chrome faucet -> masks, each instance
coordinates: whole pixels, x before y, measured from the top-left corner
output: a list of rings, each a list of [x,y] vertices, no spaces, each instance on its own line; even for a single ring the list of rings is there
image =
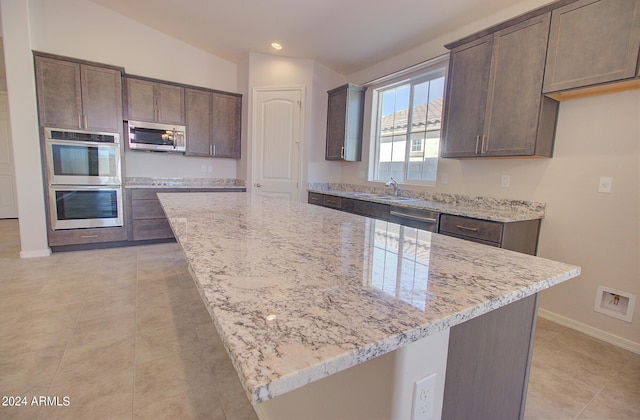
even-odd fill
[[[398,184],[396,180],[392,177],[391,176],[391,180],[385,183],[385,186],[393,186],[395,196],[398,196],[399,192],[398,188]]]

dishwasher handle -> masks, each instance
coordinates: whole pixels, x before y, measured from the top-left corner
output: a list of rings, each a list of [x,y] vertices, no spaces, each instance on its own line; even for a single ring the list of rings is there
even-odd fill
[[[429,218],[412,215],[399,212],[395,211],[390,211],[390,215],[409,219],[427,223],[435,224],[437,223],[437,219],[433,218]]]

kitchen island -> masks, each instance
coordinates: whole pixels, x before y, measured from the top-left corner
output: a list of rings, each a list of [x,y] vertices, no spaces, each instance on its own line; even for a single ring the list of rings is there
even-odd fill
[[[461,240],[316,206],[240,193],[215,194],[201,193],[177,194],[157,194],[187,261],[191,273],[248,396],[261,418],[293,417],[305,413],[305,418],[326,418],[336,413],[359,413],[364,419],[377,412],[376,418],[410,418],[413,383],[436,372],[433,400],[427,401],[434,418],[441,417],[447,360],[451,353],[449,334],[455,327],[522,302],[534,302],[538,292],[579,275],[579,267]],[[525,325],[530,337],[535,322]]]

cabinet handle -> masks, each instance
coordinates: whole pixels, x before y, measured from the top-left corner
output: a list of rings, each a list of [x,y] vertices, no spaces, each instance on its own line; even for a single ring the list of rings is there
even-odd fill
[[[216,145],[213,145],[213,153],[212,153],[214,157],[216,154]]]
[[[464,230],[475,232],[479,231],[478,230],[478,228],[468,227],[460,225],[455,226],[459,229]]]
[[[475,154],[478,154],[478,149],[480,137],[480,135],[477,135],[476,138],[475,150]]]
[[[84,128],[87,129],[88,127],[88,117],[85,113],[84,118]]]
[[[96,235],[82,235],[83,240],[84,239],[96,238],[98,237],[97,233]]]
[[[211,144],[209,148],[210,149],[209,152],[210,155],[213,155],[213,149]]]
[[[345,148],[343,147],[341,147],[341,159],[344,159],[345,155]]]
[[[81,120],[82,114],[78,114],[78,128],[80,129],[82,128],[82,124],[81,126],[82,123]]]
[[[482,143],[481,152],[482,154],[486,153],[488,145],[488,140],[486,136],[487,135],[482,135]]]

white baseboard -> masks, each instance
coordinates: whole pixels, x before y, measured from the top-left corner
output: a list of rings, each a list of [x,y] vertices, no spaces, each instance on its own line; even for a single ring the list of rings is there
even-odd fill
[[[50,256],[52,252],[50,248],[46,248],[45,250],[33,251],[21,251],[20,254],[20,258],[26,258],[45,257]]]
[[[640,355],[640,344],[612,334],[602,330],[592,327],[588,325],[549,311],[544,309],[540,308],[538,314],[540,317],[580,332],[613,345],[635,353]]]

